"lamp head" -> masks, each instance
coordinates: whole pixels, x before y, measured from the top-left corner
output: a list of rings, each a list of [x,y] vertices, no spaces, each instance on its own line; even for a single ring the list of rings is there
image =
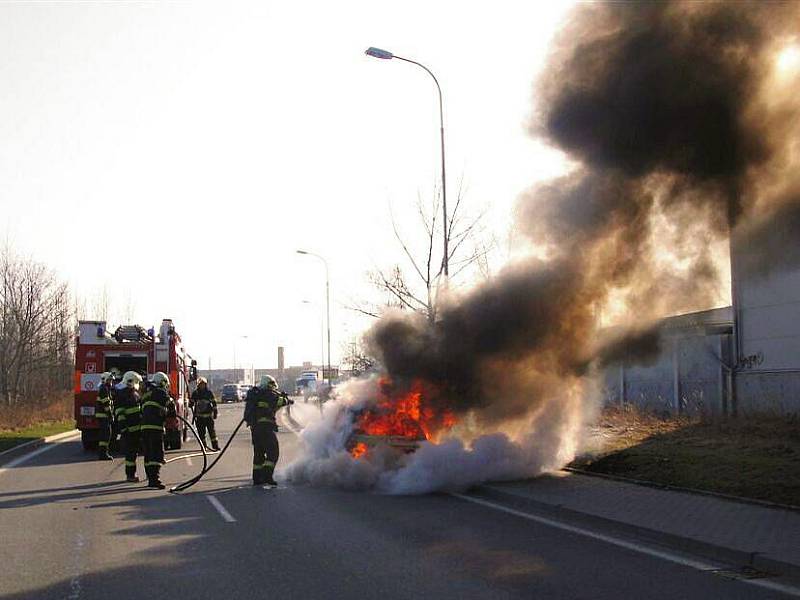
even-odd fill
[[[369,47],[365,52],[366,55],[381,59],[388,60],[393,58],[395,56],[390,52],[379,48],[373,47]]]

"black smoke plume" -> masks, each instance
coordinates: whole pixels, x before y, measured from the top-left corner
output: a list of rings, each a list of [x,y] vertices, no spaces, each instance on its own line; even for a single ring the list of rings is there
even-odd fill
[[[542,251],[545,258],[522,261],[441,308],[436,325],[414,316],[390,315],[375,324],[367,339],[389,374],[399,382],[421,377],[440,389],[436,399],[460,414],[470,413],[487,425],[527,415],[558,398],[552,386],[580,379],[589,369],[619,361],[645,361],[660,351],[654,319],[679,311],[711,307],[719,296],[720,272],[711,250],[735,231],[741,246],[755,245],[747,255],[747,268],[757,270],[786,262],[786,243],[792,243],[796,258],[800,219],[793,140],[799,131],[795,95],[799,88],[797,74],[783,75],[776,72],[776,58],[797,31],[800,3],[752,2],[618,2],[579,5],[557,41],[535,89],[535,109],[529,131],[565,152],[575,165],[570,174],[527,190],[518,203],[517,231]],[[630,334],[603,341],[599,316],[615,312],[626,315],[622,322]],[[778,230],[782,243],[769,237]]]

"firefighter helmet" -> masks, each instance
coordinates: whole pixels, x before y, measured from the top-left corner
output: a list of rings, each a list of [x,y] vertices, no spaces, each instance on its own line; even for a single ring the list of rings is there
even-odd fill
[[[156,387],[160,387],[165,389],[169,387],[170,382],[169,378],[165,373],[161,372],[157,372],[153,375],[152,382]]]
[[[100,377],[101,383],[107,384],[111,384],[113,381],[114,377],[112,373],[110,372],[103,372]]]
[[[261,376],[259,386],[261,388],[269,388],[276,389],[278,388],[277,381],[270,375],[266,374]]]
[[[198,386],[202,384],[205,385],[207,385],[207,381],[205,377],[199,377],[197,381],[197,384]]]
[[[126,387],[133,388],[138,388],[140,383],[143,381],[140,375],[134,371],[129,371],[124,374],[123,378],[123,382]]]

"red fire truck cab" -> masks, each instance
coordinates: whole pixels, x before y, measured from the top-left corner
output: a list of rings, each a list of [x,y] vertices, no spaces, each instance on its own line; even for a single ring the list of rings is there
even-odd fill
[[[106,331],[106,321],[80,321],[78,337],[76,341],[75,394],[74,414],[77,428],[81,430],[84,449],[96,448],[99,430],[97,421],[94,417],[95,405],[101,374],[107,371],[116,373],[118,378],[128,371],[136,371],[146,380],[160,370],[169,376],[171,395],[175,400],[178,414],[186,418],[190,385],[197,377],[196,363],[185,351],[171,319],[164,319],[158,332],[151,329],[147,331],[137,325],[119,327],[112,333]],[[165,449],[180,449],[188,430],[182,421],[174,417],[166,420]]]

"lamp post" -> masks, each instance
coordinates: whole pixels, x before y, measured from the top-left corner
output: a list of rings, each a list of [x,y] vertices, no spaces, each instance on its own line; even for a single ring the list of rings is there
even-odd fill
[[[331,385],[331,377],[332,373],[331,364],[331,354],[330,321],[329,270],[327,261],[321,256],[312,252],[299,249],[295,251],[299,254],[311,256],[320,259],[323,263],[325,267],[326,279],[326,313],[327,335],[327,354],[328,380],[329,388]]]
[[[447,215],[446,190],[445,157],[444,125],[443,114],[443,104],[441,88],[437,79],[430,69],[418,62],[410,59],[395,55],[389,51],[374,47],[370,47],[365,52],[366,55],[383,60],[388,60],[395,59],[416,65],[424,70],[430,75],[437,87],[439,101],[440,123],[441,163],[441,174],[443,218],[443,269],[445,280],[449,278],[448,226]]]
[[[321,355],[321,365],[324,369],[325,362],[324,341],[324,326],[322,314],[321,310],[318,305],[308,300],[302,300],[301,303],[314,307],[318,312],[319,319],[320,323],[320,333]]]
[[[233,375],[234,383],[238,383],[237,369],[236,346],[236,341],[234,338],[233,349]]]

